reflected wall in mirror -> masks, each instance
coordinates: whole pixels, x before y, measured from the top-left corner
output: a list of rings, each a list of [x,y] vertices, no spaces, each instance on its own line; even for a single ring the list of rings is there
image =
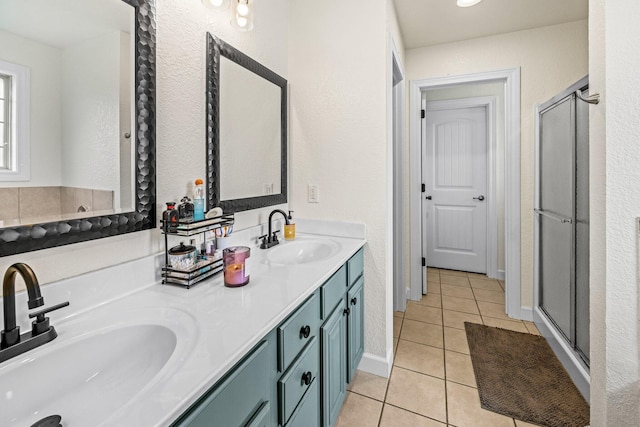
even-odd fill
[[[207,187],[208,209],[219,205],[226,212],[236,212],[279,204],[287,202],[287,107],[286,80],[215,36],[208,34],[207,77],[207,104],[208,112],[207,135]]]
[[[29,70],[30,107],[27,112],[30,124],[26,131],[13,123],[5,137],[11,143],[23,144],[27,135],[28,148],[26,161],[30,166],[29,177],[18,180],[5,173],[20,152],[20,145],[11,147],[4,170],[0,169],[0,256],[9,255],[151,228],[155,225],[155,0],[0,0],[0,77],[3,63],[15,64]],[[20,111],[19,98],[10,98],[7,104],[12,111]],[[15,120],[15,113],[3,116]]]

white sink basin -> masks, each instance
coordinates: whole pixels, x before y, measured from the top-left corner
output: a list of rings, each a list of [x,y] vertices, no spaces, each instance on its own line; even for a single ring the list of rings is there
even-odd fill
[[[134,403],[136,396],[142,394],[148,386],[156,381],[169,371],[167,367],[172,365],[170,371],[175,369],[177,352],[181,339],[179,330],[172,330],[171,325],[150,323],[137,319],[138,324],[110,326],[65,339],[65,326],[72,330],[80,323],[55,325],[60,335],[53,341],[13,359],[0,369],[0,411],[4,425],[27,426],[50,415],[60,415],[64,426],[108,425],[108,419],[126,405]]]
[[[281,242],[278,246],[268,249],[267,256],[268,261],[273,264],[288,265],[293,265],[311,263],[326,259],[334,255],[340,250],[341,246],[338,242],[328,239],[301,238],[296,240],[287,242],[288,241]]]

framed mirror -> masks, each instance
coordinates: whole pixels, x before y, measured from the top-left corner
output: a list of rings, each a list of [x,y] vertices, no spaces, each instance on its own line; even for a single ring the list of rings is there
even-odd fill
[[[218,206],[229,213],[287,203],[287,80],[208,32],[207,37],[207,205],[208,209]]]
[[[27,135],[30,148],[26,162],[31,165],[30,174],[20,180],[0,179],[0,257],[149,229],[155,227],[155,24],[155,0],[33,0],[26,2],[0,0],[0,78],[2,74],[2,62],[22,63],[30,72],[30,109],[23,115],[31,120],[25,133],[14,125],[17,134]],[[15,55],[18,50],[36,58],[31,61]],[[19,210],[19,217],[7,216],[7,209]],[[48,69],[39,63],[51,56]],[[51,105],[42,115],[42,105]],[[2,58],[14,51],[13,58]],[[8,102],[4,107],[15,109]],[[65,203],[71,206],[65,212]]]

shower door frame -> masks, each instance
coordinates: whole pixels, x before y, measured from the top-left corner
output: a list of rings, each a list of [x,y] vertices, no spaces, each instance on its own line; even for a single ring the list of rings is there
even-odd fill
[[[533,315],[535,324],[546,339],[557,356],[586,400],[589,401],[590,391],[590,379],[589,368],[578,354],[572,343],[575,339],[575,303],[571,307],[571,325],[570,336],[566,337],[556,326],[554,321],[547,315],[540,305],[541,301],[540,272],[540,214],[534,211],[534,300]],[[540,114],[553,105],[572,95],[578,90],[582,90],[589,87],[589,80],[587,75],[548,101],[536,107],[535,118],[535,145],[534,210],[539,209],[541,200],[540,187],[540,139],[541,135],[540,128]],[[572,134],[574,142],[572,161],[573,168],[572,181],[573,188],[575,189],[576,172],[575,167],[576,150],[575,143],[576,133],[574,128]],[[574,249],[571,255],[571,263],[575,267],[575,223],[571,235],[571,244]],[[571,300],[575,300],[575,269],[570,272],[571,282]],[[573,217],[575,217],[576,202],[574,193],[572,200]],[[576,116],[575,104],[571,110],[572,118]]]

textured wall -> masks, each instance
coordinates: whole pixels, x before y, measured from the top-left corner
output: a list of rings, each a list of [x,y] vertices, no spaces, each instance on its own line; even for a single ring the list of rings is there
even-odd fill
[[[531,307],[533,303],[533,209],[534,187],[534,122],[536,105],[547,100],[588,73],[588,49],[587,20],[564,24],[418,49],[409,50],[406,54],[406,69],[409,80],[446,76],[517,67],[521,67],[521,302],[523,307]]]
[[[387,185],[389,173],[387,161],[386,95],[387,59],[386,0],[327,1],[297,0],[290,4],[289,73],[291,84],[291,116],[290,129],[292,144],[291,158],[292,206],[297,215],[310,218],[362,221],[366,223],[368,244],[365,249],[365,325],[365,351],[384,358],[391,343],[390,325],[391,311],[387,311],[390,279],[388,227],[390,202]],[[307,184],[319,185],[320,204],[307,203]]]
[[[590,1],[590,54],[591,90],[603,96],[601,104],[590,107],[591,177],[591,283],[592,401],[593,412],[592,425],[628,426],[640,424],[639,321],[638,246],[639,248],[637,218],[640,212],[640,176],[640,145],[637,140],[640,133],[640,101],[637,96],[640,91],[637,71],[640,66],[640,52],[638,45],[640,30],[636,23],[640,10],[640,3],[633,1]]]
[[[23,181],[1,183],[2,187],[61,185],[60,157],[60,135],[61,131],[60,118],[60,106],[59,102],[61,90],[60,50],[4,31],[0,30],[0,59],[30,68],[31,93],[30,138],[32,156],[30,170],[31,179],[28,184]]]

